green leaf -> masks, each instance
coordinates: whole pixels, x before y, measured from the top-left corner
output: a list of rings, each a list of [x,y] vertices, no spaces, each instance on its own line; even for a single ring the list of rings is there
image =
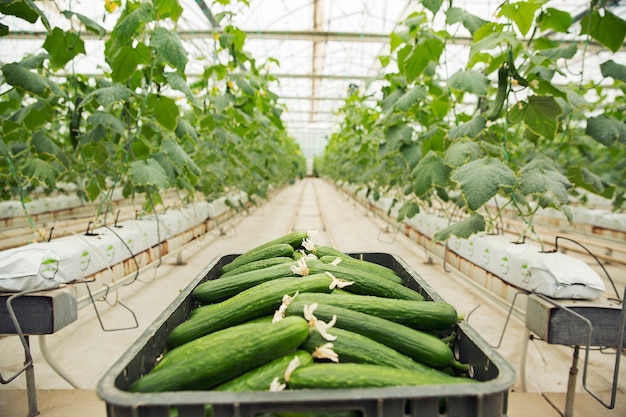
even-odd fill
[[[398,100],[406,94],[401,88],[396,88],[385,96],[381,102],[380,105],[383,111],[386,112],[394,108]]]
[[[163,27],[157,27],[152,34],[151,45],[154,49],[164,57],[166,61],[181,73],[184,73],[185,67],[188,61],[187,53],[175,32],[168,30]]]
[[[46,135],[42,131],[38,131],[33,134],[31,140],[32,144],[35,150],[38,154],[45,154],[55,156],[60,156],[61,152],[60,148]]]
[[[93,98],[97,99],[98,103],[103,106],[106,107],[114,103],[123,102],[127,101],[131,95],[131,91],[125,86],[119,83],[115,83],[109,86],[96,89],[89,93],[83,100],[80,105],[81,107],[89,103]]]
[[[444,164],[452,168],[456,168],[461,166],[472,160],[482,157],[484,153],[481,147],[476,143],[469,140],[460,140],[451,144],[446,150],[444,156]]]
[[[520,170],[520,190],[524,195],[547,196],[556,198],[560,204],[566,204],[568,200],[568,190],[573,186],[564,175],[557,171],[549,168],[554,164],[546,158],[539,158],[531,161]]]
[[[1,134],[0,135],[0,156],[4,156],[4,157],[8,158],[10,157],[9,150]]]
[[[614,198],[615,190],[615,185],[610,184],[601,177],[590,171],[583,166],[570,166],[568,169],[568,178],[574,183],[576,187],[579,187],[608,199]]]
[[[626,82],[626,66],[619,64],[612,60],[608,60],[600,65],[601,71],[603,77],[611,77],[622,82]]]
[[[509,31],[503,32],[501,25],[495,24],[486,24],[478,30],[475,35],[475,40],[470,47],[469,61],[473,62],[475,58],[480,52],[492,50],[502,45],[510,45],[514,49],[519,43],[515,34],[515,33]],[[483,36],[484,33],[487,36]]]
[[[200,175],[201,171],[200,169],[193,160],[177,142],[170,138],[168,138],[163,141],[161,145],[161,149],[168,157],[177,167],[187,166],[195,175]]]
[[[70,31],[64,31],[60,28],[56,27],[47,35],[42,47],[49,52],[51,66],[55,69],[59,69],[64,68],[67,63],[79,54],[85,54],[85,48],[84,41],[74,33]]]
[[[105,112],[100,111],[96,111],[90,115],[87,119],[87,124],[93,126],[97,126],[99,125],[104,127],[108,130],[121,135],[125,133],[126,127],[122,120],[121,120],[113,114]]]
[[[596,117],[592,117],[587,120],[586,133],[597,141],[606,146],[611,146],[616,140],[623,144],[626,144],[626,124],[622,121],[620,121],[612,117],[604,115],[601,115]]]
[[[444,165],[443,160],[438,154],[433,151],[429,151],[420,161],[411,173],[413,180],[413,192],[419,197],[426,195],[434,187],[445,187],[448,182],[448,178],[450,169]]]
[[[149,49],[144,43],[138,43],[134,48],[130,46],[124,46],[117,50],[114,56],[108,60],[112,70],[111,77],[112,81],[124,83],[137,71],[137,67],[141,65],[146,65],[149,61],[150,54]]]
[[[479,17],[469,13],[461,8],[455,7],[450,7],[446,13],[447,23],[451,25],[456,23],[461,22],[466,29],[473,35],[480,27],[484,25],[487,21]]]
[[[425,8],[429,10],[434,14],[438,14],[437,13],[441,7],[443,0],[422,0],[422,3]]]
[[[30,70],[22,65],[15,63],[8,63],[1,68],[6,82],[13,87],[18,87],[39,96],[46,97],[50,94],[51,88],[48,80],[39,74]]]
[[[541,50],[537,52],[539,55],[544,56],[548,58],[553,61],[559,59],[570,59],[574,57],[577,51],[577,47],[576,44],[571,44],[571,45],[563,47],[550,48]]]
[[[485,230],[486,225],[484,217],[477,213],[473,213],[469,216],[444,228],[439,230],[434,234],[433,239],[435,242],[448,240],[453,235],[463,239],[467,238],[474,234]]]
[[[185,94],[190,103],[199,108],[201,107],[201,104],[193,94],[189,86],[185,80],[179,72],[165,72],[164,75],[168,82],[170,87],[181,92]]]
[[[198,135],[195,129],[190,122],[183,118],[179,116],[175,132],[177,137],[181,139],[185,137],[191,138],[195,142],[199,141]]]
[[[466,137],[475,138],[485,129],[486,125],[486,119],[481,115],[476,115],[469,121],[460,125],[451,127],[448,133],[448,139],[453,140],[462,137]]]
[[[112,32],[112,36],[118,40],[121,45],[127,45],[135,38],[140,25],[142,25],[153,20],[154,9],[151,2],[141,2],[140,5],[125,16],[121,17],[117,22],[115,27]]]
[[[408,91],[399,98],[395,103],[394,107],[399,110],[405,112],[409,110],[414,104],[427,98],[427,92],[425,87],[421,85],[417,85]]]
[[[55,188],[57,180],[61,173],[60,169],[56,165],[38,158],[30,158],[25,164],[23,168],[23,172],[29,179],[38,181],[45,184],[48,188],[52,189]]]
[[[593,10],[592,12],[585,15],[581,21],[581,35],[588,34],[597,41],[610,49],[611,51],[616,52],[623,46],[626,35],[626,21],[617,16],[605,8],[602,14],[597,10]]]
[[[546,8],[546,10],[541,13],[538,19],[540,30],[545,31],[552,30],[563,33],[567,33],[569,29],[573,22],[573,19],[570,13],[553,8]]]
[[[48,102],[44,100],[39,100],[34,103],[23,107],[21,111],[18,113],[19,117],[15,120],[18,120],[31,130],[35,130],[41,126],[52,121],[54,117],[54,107]]]
[[[66,18],[71,19],[72,16],[76,16],[80,22],[84,25],[86,29],[93,33],[97,34],[101,38],[106,35],[106,29],[91,19],[81,14],[74,12],[70,10],[66,10],[62,12]]]
[[[0,13],[17,17],[31,23],[35,23],[40,18],[45,28],[49,31],[51,28],[48,20],[44,13],[37,7],[33,0],[4,0],[0,2]]]
[[[520,102],[516,105],[512,107],[509,116],[512,123],[516,123],[523,120],[526,125],[533,133],[550,139],[554,139],[558,126],[558,117],[563,114],[563,110],[553,96],[543,96],[533,95],[528,98],[528,102]]]
[[[440,37],[433,35],[422,37],[419,41],[412,49],[402,62],[402,66],[408,84],[411,83],[425,71],[430,62],[438,62],[445,46],[444,42]]]
[[[0,24],[0,37],[3,36],[7,36],[9,33],[9,28],[8,26],[1,23]]]
[[[413,129],[409,125],[403,124],[390,126],[385,132],[385,136],[387,143],[388,148],[393,150],[397,149],[404,143],[408,143],[412,140]]]
[[[517,26],[520,32],[524,36],[526,36],[530,30],[535,19],[535,13],[545,1],[519,1],[514,3],[506,2],[502,5],[497,16],[510,18]]]
[[[156,186],[160,189],[166,189],[168,185],[168,176],[164,169],[157,160],[150,158],[151,159],[134,161],[130,164],[129,174],[132,181],[135,186],[140,185],[152,185]]]
[[[154,2],[156,9],[156,13],[159,19],[171,18],[175,23],[182,14],[183,10],[178,1],[166,0],[155,0]]]
[[[515,173],[505,164],[495,158],[488,157],[472,161],[456,169],[451,176],[451,180],[460,184],[463,197],[469,209],[475,212],[497,194],[500,189],[514,187],[516,183]]]
[[[447,83],[449,87],[481,96],[483,96],[487,94],[490,81],[485,75],[475,70],[459,70],[448,79]]]
[[[171,131],[175,130],[180,111],[174,99],[156,94],[152,94],[148,97],[147,106],[149,113],[154,115],[158,123],[165,128]]]
[[[399,209],[398,214],[397,221],[400,222],[406,218],[411,218],[420,212],[420,208],[418,204],[412,201],[408,201],[403,204],[403,206]]]

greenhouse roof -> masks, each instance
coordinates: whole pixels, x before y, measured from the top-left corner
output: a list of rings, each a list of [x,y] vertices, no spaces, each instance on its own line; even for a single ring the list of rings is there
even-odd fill
[[[272,90],[286,107],[283,119],[290,132],[300,143],[308,155],[319,151],[338,122],[335,112],[342,104],[349,88],[356,87],[371,98],[373,104],[379,97],[385,73],[393,70],[392,66],[382,67],[379,58],[390,53],[390,33],[398,29],[398,25],[414,12],[425,11],[424,2],[405,0],[345,0],[341,1],[319,0],[252,0],[223,6],[218,2],[199,0],[178,0],[184,10],[175,29],[190,57],[186,70],[188,78],[200,74],[205,66],[211,63],[216,47],[215,33],[220,32],[225,24],[231,24],[246,32],[247,37],[244,49],[260,63],[267,62],[278,81]],[[581,42],[575,58],[569,61],[563,82],[585,80],[603,81],[599,65],[609,59],[626,64],[623,45],[617,54],[596,43],[587,41],[572,30],[567,34],[555,34],[554,41]],[[0,39],[0,64],[18,61],[25,55],[40,52],[46,33],[40,21],[33,24],[8,16],[0,16],[0,22],[10,27],[10,34]],[[81,0],[36,1],[52,25],[67,29],[70,23],[60,12],[68,10],[84,15],[109,30],[115,25],[121,8],[110,13],[105,10],[105,1]],[[440,12],[430,22],[434,28],[446,29],[452,36],[441,60],[444,64],[440,68],[442,81],[465,66],[468,58],[470,34],[460,23],[452,25],[445,23],[445,14]],[[72,70],[84,74],[97,74],[105,69],[103,40],[94,34],[86,42],[86,55],[71,61]],[[502,1],[478,0],[453,0],[452,5],[485,20],[495,20]],[[590,0],[555,0],[539,3],[567,12],[576,19],[581,19],[590,8]],[[612,1],[609,8],[622,19],[626,14],[626,1]]]

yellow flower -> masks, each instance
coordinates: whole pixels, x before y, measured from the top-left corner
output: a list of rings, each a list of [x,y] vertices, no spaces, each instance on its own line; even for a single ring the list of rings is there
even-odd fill
[[[105,0],[105,10],[110,13],[111,13],[119,6],[121,6],[121,0]]]

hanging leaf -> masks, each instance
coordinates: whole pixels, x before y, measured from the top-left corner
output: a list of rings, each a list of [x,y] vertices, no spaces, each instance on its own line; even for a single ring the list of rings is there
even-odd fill
[[[426,195],[434,187],[445,187],[448,183],[448,178],[450,169],[444,165],[443,160],[438,154],[430,150],[420,161],[411,173],[413,180],[413,192],[419,197]]]
[[[570,13],[553,8],[546,8],[540,15],[538,19],[539,26],[542,31],[552,30],[563,33],[567,33],[569,29],[573,22],[573,19]]]
[[[71,19],[73,15],[84,25],[87,30],[98,35],[101,38],[106,35],[106,29],[91,19],[81,14],[74,12],[70,10],[66,10],[62,12],[67,19]]]
[[[568,190],[573,186],[566,177],[557,171],[538,166],[532,161],[520,170],[520,190],[525,195],[529,195],[542,196],[546,195],[553,196],[561,204],[566,204],[568,201]]]
[[[431,34],[420,39],[417,44],[413,47],[408,55],[403,59],[402,64],[407,83],[411,83],[424,72],[431,62],[438,62],[446,43],[438,36]]]
[[[420,208],[418,204],[412,201],[406,201],[403,205],[398,211],[397,220],[398,222],[402,222],[406,218],[412,218],[420,212]]]
[[[178,1],[166,0],[155,0],[154,2],[157,14],[159,19],[171,18],[175,23],[182,14],[183,10]]]
[[[168,138],[163,141],[161,145],[161,149],[168,157],[180,171],[180,167],[186,166],[196,175],[200,175],[201,171],[200,169],[193,160],[181,146],[174,140],[170,138]]]
[[[599,10],[593,10],[592,12],[585,15],[580,22],[581,28],[580,34],[583,35],[587,34],[597,41],[610,49],[611,51],[616,52],[623,46],[626,35],[626,21],[617,16],[604,7],[601,14]]]
[[[153,20],[154,10],[152,2],[141,2],[138,7],[133,10],[125,16],[121,17],[117,22],[116,25],[111,34],[112,38],[118,41],[122,45],[127,45],[134,39],[140,26]]]
[[[40,17],[42,23],[47,30],[50,31],[51,27],[47,18],[43,12],[36,5],[33,0],[14,0],[10,1],[4,1],[0,2],[0,13],[17,17],[31,23],[35,23]]]
[[[87,124],[91,126],[102,126],[109,131],[119,134],[124,134],[126,129],[126,125],[119,118],[112,114],[100,111],[96,111],[90,115],[87,119]]]
[[[576,187],[579,187],[608,199],[613,198],[615,193],[615,185],[610,184],[601,177],[590,171],[583,166],[570,166],[568,169],[568,178],[574,183]]]
[[[187,53],[175,32],[169,30],[163,27],[157,27],[152,34],[151,45],[156,51],[164,57],[166,61],[181,73],[184,73],[185,67],[188,61]]]
[[[170,87],[183,93],[184,93],[190,103],[199,108],[201,107],[201,104],[193,94],[188,84],[179,72],[165,72],[164,75],[166,78]]]
[[[452,168],[460,167],[468,162],[479,158],[483,156],[484,152],[478,144],[469,140],[460,140],[451,144],[446,150],[444,156],[444,164]]]
[[[443,0],[422,0],[422,3],[425,8],[429,10],[434,14],[438,14],[437,13],[441,7]]]
[[[535,20],[535,15],[537,11],[545,1],[540,1],[533,0],[529,1],[519,1],[514,3],[506,2],[500,8],[498,15],[500,17],[506,17],[511,19],[516,25],[523,36],[526,36],[530,30]]]
[[[154,115],[158,123],[165,128],[171,131],[175,130],[180,111],[175,101],[171,98],[155,94],[151,94],[148,98],[147,103],[147,108],[150,114]]]
[[[57,180],[61,173],[60,169],[53,163],[37,158],[30,158],[23,167],[22,171],[26,177],[33,181],[37,181],[45,184],[48,188],[52,189],[55,187]]]
[[[509,118],[513,124],[523,121],[533,133],[550,139],[554,139],[557,129],[559,116],[563,114],[563,111],[554,97],[533,95],[528,98],[528,102],[519,102],[510,109]]]
[[[31,71],[27,68],[17,63],[8,63],[1,68],[6,82],[13,87],[18,87],[39,96],[46,97],[50,94],[51,89],[47,79],[35,72]]]
[[[485,204],[498,193],[499,189],[515,187],[516,181],[515,173],[505,164],[495,158],[488,157],[469,162],[455,170],[450,179],[460,185],[463,196],[468,208],[473,211],[477,210]]]
[[[480,135],[486,126],[486,119],[481,115],[476,115],[469,121],[460,125],[451,127],[448,133],[448,139],[453,140],[458,138],[465,137],[475,138]]]
[[[399,124],[388,127],[385,132],[385,136],[387,143],[387,147],[391,150],[395,150],[399,148],[403,143],[409,143],[412,139],[413,129],[409,125],[403,124]]]
[[[134,47],[128,46],[124,46],[118,49],[114,55],[107,60],[112,69],[111,78],[113,82],[126,83],[129,77],[135,74],[139,65],[145,65],[149,62],[150,52],[149,48],[144,43],[139,43]]]
[[[487,22],[487,21],[479,17],[469,13],[461,8],[455,7],[450,7],[446,13],[447,23],[451,25],[456,23],[461,22],[466,29],[473,35],[479,28]]]
[[[608,60],[600,65],[601,71],[603,77],[611,77],[619,81],[626,82],[626,66],[617,63],[612,60]]]
[[[486,223],[484,217],[477,213],[473,213],[468,217],[463,219],[437,231],[433,237],[433,241],[437,242],[440,241],[446,241],[453,235],[463,239],[465,239],[477,233],[485,230]]]
[[[417,85],[408,91],[399,98],[395,103],[394,108],[401,111],[405,112],[409,110],[414,104],[427,98],[427,92],[425,87],[421,85]]]
[[[114,103],[123,102],[127,101],[130,97],[131,91],[125,86],[119,83],[115,83],[111,85],[94,90],[85,96],[79,107],[82,107],[89,103],[93,98],[97,99],[98,103],[103,106],[106,107]]]
[[[162,166],[155,159],[149,158],[151,159],[134,161],[130,164],[129,174],[132,181],[135,186],[144,185],[152,185],[156,186],[160,189],[166,189],[168,185],[168,179],[167,174]]]
[[[577,47],[576,44],[571,44],[571,45],[563,47],[548,48],[537,51],[538,55],[544,56],[554,61],[560,59],[570,59],[574,57],[577,51]]]
[[[448,86],[457,90],[465,91],[476,95],[483,96],[487,94],[490,81],[485,75],[475,70],[465,70],[461,69],[450,77],[447,82]]]
[[[592,117],[587,120],[586,133],[597,141],[606,146],[611,146],[616,140],[623,144],[626,144],[626,124],[622,121],[616,119],[605,115],[601,115],[596,117]]]
[[[182,139],[186,137],[190,138],[194,142],[198,142],[198,136],[197,132],[190,122],[183,118],[179,116],[175,132],[178,138]]]
[[[485,24],[474,35],[474,41],[470,47],[469,61],[473,63],[478,53],[489,51],[494,49],[501,45],[510,45],[514,50],[519,43],[515,34],[510,31],[503,31],[503,26],[498,24]]]

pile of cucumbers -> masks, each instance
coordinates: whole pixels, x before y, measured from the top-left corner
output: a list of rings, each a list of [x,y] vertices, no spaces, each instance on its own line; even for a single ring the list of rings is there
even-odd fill
[[[200,304],[187,319],[170,331],[164,353],[153,369],[133,383],[130,389],[135,392],[159,392],[184,390],[261,391],[290,389],[383,387],[405,385],[479,383],[467,376],[468,367],[455,359],[450,343],[454,340],[454,328],[460,317],[454,307],[446,302],[426,300],[418,291],[408,288],[396,272],[384,266],[354,258],[333,248],[314,244],[308,231],[296,231],[249,250],[221,267],[219,278],[204,281],[194,289],[192,295]]]

